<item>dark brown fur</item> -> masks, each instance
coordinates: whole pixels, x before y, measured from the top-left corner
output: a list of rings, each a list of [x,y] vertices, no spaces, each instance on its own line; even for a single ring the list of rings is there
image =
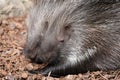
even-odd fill
[[[46,75],[50,72],[51,72],[51,76],[60,76],[70,74],[75,74],[89,71],[102,70],[112,70],[119,69],[120,67],[120,2],[117,0],[41,0],[37,0],[38,2],[32,9],[28,18],[28,32],[26,44],[25,49],[25,55],[29,58],[34,62],[40,63],[44,63],[48,62],[48,65],[44,68],[40,70],[36,71],[42,74]]]

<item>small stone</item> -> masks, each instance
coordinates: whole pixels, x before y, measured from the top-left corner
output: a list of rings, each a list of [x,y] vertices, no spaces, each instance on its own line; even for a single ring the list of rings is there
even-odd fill
[[[29,76],[28,75],[27,73],[22,73],[21,77],[25,79]]]
[[[31,63],[27,65],[26,68],[28,70],[33,70],[33,65]]]
[[[9,75],[5,77],[5,80],[14,80],[16,79],[12,76]]]
[[[3,70],[2,72],[1,70],[2,75],[5,76],[7,75],[7,72]]]
[[[81,74],[77,75],[81,78],[84,76]]]

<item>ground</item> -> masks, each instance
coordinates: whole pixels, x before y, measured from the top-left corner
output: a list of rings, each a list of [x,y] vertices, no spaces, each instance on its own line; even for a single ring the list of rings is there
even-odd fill
[[[45,77],[43,75],[39,74],[32,74],[27,71],[30,70],[35,70],[35,69],[44,67],[44,65],[43,65],[32,63],[28,59],[24,57],[23,53],[23,49],[25,44],[26,34],[26,27],[25,22],[26,16],[21,16],[23,17],[16,17],[8,18],[0,20],[0,80],[120,80],[120,70],[112,71],[103,71],[89,72],[82,74],[75,75],[71,75],[63,76],[59,78],[54,78],[49,76]]]

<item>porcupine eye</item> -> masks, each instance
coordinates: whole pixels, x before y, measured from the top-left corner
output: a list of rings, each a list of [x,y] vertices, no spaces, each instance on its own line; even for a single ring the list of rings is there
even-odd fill
[[[70,26],[68,25],[69,26],[65,26],[65,31],[66,31],[70,30]]]
[[[63,30],[62,36],[61,34],[58,38],[58,41],[62,43],[66,40],[69,39],[70,35],[70,33],[71,29],[70,31],[71,26],[65,26]]]

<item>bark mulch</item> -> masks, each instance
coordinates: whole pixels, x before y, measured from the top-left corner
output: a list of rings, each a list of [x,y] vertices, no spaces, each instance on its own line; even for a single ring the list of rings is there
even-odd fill
[[[109,72],[102,71],[88,72],[84,74],[72,75],[70,75],[58,78],[54,78],[49,76],[45,77],[40,74],[32,74],[27,71],[30,70],[36,69],[41,67],[42,69],[43,65],[32,63],[24,57],[23,53],[23,49],[25,42],[26,35],[26,31],[25,18],[27,17],[12,17],[14,18],[9,18],[2,20],[0,20],[0,80],[120,80],[120,70],[112,71],[107,71]]]

